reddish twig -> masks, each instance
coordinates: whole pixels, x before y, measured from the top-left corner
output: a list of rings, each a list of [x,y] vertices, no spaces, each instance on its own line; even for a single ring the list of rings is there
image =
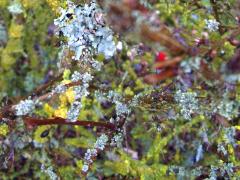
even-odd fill
[[[142,25],[141,29],[141,33],[142,37],[148,40],[159,43],[164,46],[171,51],[172,54],[177,55],[183,54],[187,52],[185,48],[175,39],[167,27],[163,26],[160,30],[156,31],[151,30],[147,25]]]
[[[37,126],[46,125],[74,125],[88,127],[100,127],[109,129],[114,131],[116,128],[115,124],[102,122],[86,121],[80,121],[72,122],[68,121],[65,119],[60,117],[56,117],[51,119],[40,119],[29,117],[24,117],[24,122],[27,127],[27,128],[31,129]]]
[[[159,62],[154,65],[154,68],[157,69],[163,68],[171,66],[176,66],[176,64],[177,64],[183,60],[183,56],[178,56],[176,57],[171,60],[163,61],[164,62]]]
[[[229,38],[228,40],[232,46],[236,46],[236,47],[240,46],[240,41],[236,39],[232,38]]]
[[[174,77],[176,74],[175,69],[168,69],[166,70],[165,70],[159,74],[150,74],[145,76],[144,79],[145,82],[151,84],[155,84],[162,80],[164,80],[168,78]]]
[[[79,81],[75,82],[73,82],[63,85],[66,86],[68,88],[73,87],[71,86],[76,86],[81,85],[81,82]]]

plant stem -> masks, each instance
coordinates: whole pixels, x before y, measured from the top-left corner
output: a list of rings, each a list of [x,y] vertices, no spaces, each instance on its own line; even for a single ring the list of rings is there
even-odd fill
[[[88,127],[100,127],[109,129],[113,131],[117,128],[116,127],[114,124],[110,123],[101,122],[85,121],[80,121],[72,122],[68,121],[65,119],[60,117],[56,117],[51,119],[40,119],[29,117],[24,117],[24,122],[27,127],[27,128],[31,129],[37,126],[48,125],[74,125]]]

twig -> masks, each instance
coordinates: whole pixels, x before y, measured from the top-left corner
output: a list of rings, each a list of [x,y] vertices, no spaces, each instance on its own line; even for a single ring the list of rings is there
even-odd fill
[[[42,92],[42,91],[46,90],[46,89],[54,84],[54,83],[62,78],[62,73],[60,74],[56,77],[45,84],[38,87],[37,87],[31,95],[32,96],[37,96],[41,94]]]
[[[72,122],[68,121],[65,119],[60,117],[56,117],[51,119],[41,119],[29,117],[24,117],[24,122],[27,127],[27,128],[31,129],[37,126],[48,125],[74,125],[88,127],[100,127],[109,129],[113,131],[117,128],[116,127],[114,124],[110,123],[101,122],[87,121],[80,121]]]
[[[178,56],[176,57],[171,60],[160,62],[155,64],[154,67],[155,68],[163,68],[171,66],[175,66],[175,65],[183,60],[184,56]]]
[[[150,74],[145,76],[144,79],[145,82],[151,84],[157,84],[159,81],[164,80],[168,78],[172,77],[176,75],[175,69],[168,69],[166,70],[165,70],[159,74]]]

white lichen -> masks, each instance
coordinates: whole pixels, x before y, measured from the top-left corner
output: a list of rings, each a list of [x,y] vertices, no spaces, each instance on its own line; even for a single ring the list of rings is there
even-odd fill
[[[82,107],[82,106],[81,102],[77,101],[76,101],[71,105],[70,109],[67,114],[67,119],[72,122],[73,122],[77,121],[80,111]]]
[[[224,141],[225,139],[226,143],[231,144],[235,144],[236,142],[235,138],[234,137],[236,133],[236,129],[233,127],[228,127],[230,128],[226,128],[222,129],[224,130]]]
[[[199,108],[198,101],[196,98],[197,97],[197,93],[193,92],[182,92],[181,90],[177,90],[179,91],[176,91],[175,96],[174,95],[176,101],[178,104],[180,108],[180,114],[186,119],[190,120],[193,113],[198,112]]]
[[[217,31],[219,28],[220,23],[218,22],[214,19],[208,19],[210,20],[205,20],[206,26],[207,29],[211,32]]]
[[[197,149],[196,158],[196,162],[199,162],[203,157],[203,148],[202,144],[200,144]]]
[[[111,142],[110,145],[113,146],[121,147],[123,139],[123,134],[121,133],[116,133],[118,134],[114,135],[112,139],[111,138]]]
[[[56,93],[60,94],[64,93],[67,89],[68,88],[64,85],[60,84],[59,86],[58,84],[52,92],[52,94]]]
[[[120,41],[119,41],[116,46],[116,47],[118,51],[122,51],[123,47],[123,43]]]
[[[76,71],[75,70],[71,77],[71,81],[74,82],[76,82],[82,79],[82,76],[80,72]]]
[[[84,159],[84,164],[82,168],[82,172],[87,173],[89,169],[89,165],[93,163],[93,159],[97,156],[98,150],[104,150],[104,149],[109,138],[108,137],[106,134],[102,134],[97,140],[94,145],[94,148],[90,149],[89,148],[85,154]]]
[[[61,16],[57,19],[55,19],[54,24],[59,28],[59,34],[65,36],[67,39],[67,45],[75,54],[74,56],[75,60],[80,60],[81,57],[86,49],[92,54],[103,54],[107,59],[111,58],[114,54],[116,50],[116,46],[113,37],[113,33],[111,29],[105,24],[104,14],[97,4],[93,1],[83,6],[77,6],[70,1],[68,1],[68,9],[61,9]]]
[[[232,101],[227,99],[223,99],[217,106],[214,110],[214,112],[217,112],[222,116],[228,119],[228,120],[232,120],[231,119],[238,116],[240,104],[235,101]]]
[[[228,153],[226,149],[223,144],[218,144],[217,149],[217,151],[221,153],[226,156]]]
[[[116,106],[115,110],[116,108],[116,112],[117,116],[126,115],[130,113],[130,111],[129,107],[125,104],[121,102],[117,101],[116,103],[115,101]]]
[[[48,175],[51,180],[55,180],[59,179],[55,172],[54,173],[53,168],[54,167],[50,166],[46,169],[43,163],[41,166],[41,171],[47,174],[48,174]]]
[[[195,70],[199,70],[200,69],[201,59],[200,57],[194,57],[196,58],[192,58],[182,61],[180,64],[181,69],[186,73],[190,73]]]
[[[95,144],[94,145],[95,150],[96,149],[103,150],[104,149],[106,144],[108,141],[108,136],[106,134],[102,134],[97,140]]]
[[[8,11],[13,14],[15,15],[23,13],[23,10],[21,4],[17,2],[12,3],[9,7],[8,5]]]
[[[36,102],[30,99],[26,99],[28,100],[21,100],[20,103],[15,106],[16,114],[17,116],[21,116],[29,114],[33,112],[35,108]]]
[[[72,79],[72,82],[82,81],[82,84],[78,86],[75,86],[73,89],[75,93],[75,100],[72,104],[67,114],[67,119],[72,122],[73,122],[77,121],[78,117],[79,114],[82,107],[81,100],[82,102],[82,98],[86,97],[90,94],[88,90],[89,84],[89,83],[93,78],[93,77],[90,73],[86,72],[82,74],[76,71],[72,74],[71,81]]]
[[[88,164],[84,164],[82,168],[82,170],[85,174],[89,169],[89,165]]]

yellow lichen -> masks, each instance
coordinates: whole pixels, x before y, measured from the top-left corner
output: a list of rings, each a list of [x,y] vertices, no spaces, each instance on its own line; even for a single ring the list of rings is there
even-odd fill
[[[71,88],[67,90],[65,94],[67,98],[68,102],[72,104],[74,102],[75,98],[75,94],[72,88]]]
[[[57,14],[58,12],[58,10],[60,6],[60,2],[57,0],[46,0],[47,3],[54,13]]]
[[[18,25],[14,23],[14,24],[11,25],[9,31],[9,36],[12,38],[18,38],[22,37],[23,33],[22,35],[23,29],[24,28],[23,25]]]
[[[57,117],[66,118],[67,116],[67,112],[68,112],[67,108],[64,107],[60,107],[54,111],[54,116]]]
[[[52,117],[54,113],[54,109],[48,104],[46,104],[48,103],[44,104],[43,109],[45,113],[46,113],[48,117]]]
[[[64,70],[63,77],[64,80],[69,80],[69,75],[70,77],[71,71],[69,69],[65,69],[67,70]]]
[[[125,94],[129,96],[134,96],[134,92],[132,91],[130,87],[127,87],[124,91]]]
[[[4,124],[0,125],[0,136],[6,136],[8,134],[9,130],[8,125],[7,124]]]

